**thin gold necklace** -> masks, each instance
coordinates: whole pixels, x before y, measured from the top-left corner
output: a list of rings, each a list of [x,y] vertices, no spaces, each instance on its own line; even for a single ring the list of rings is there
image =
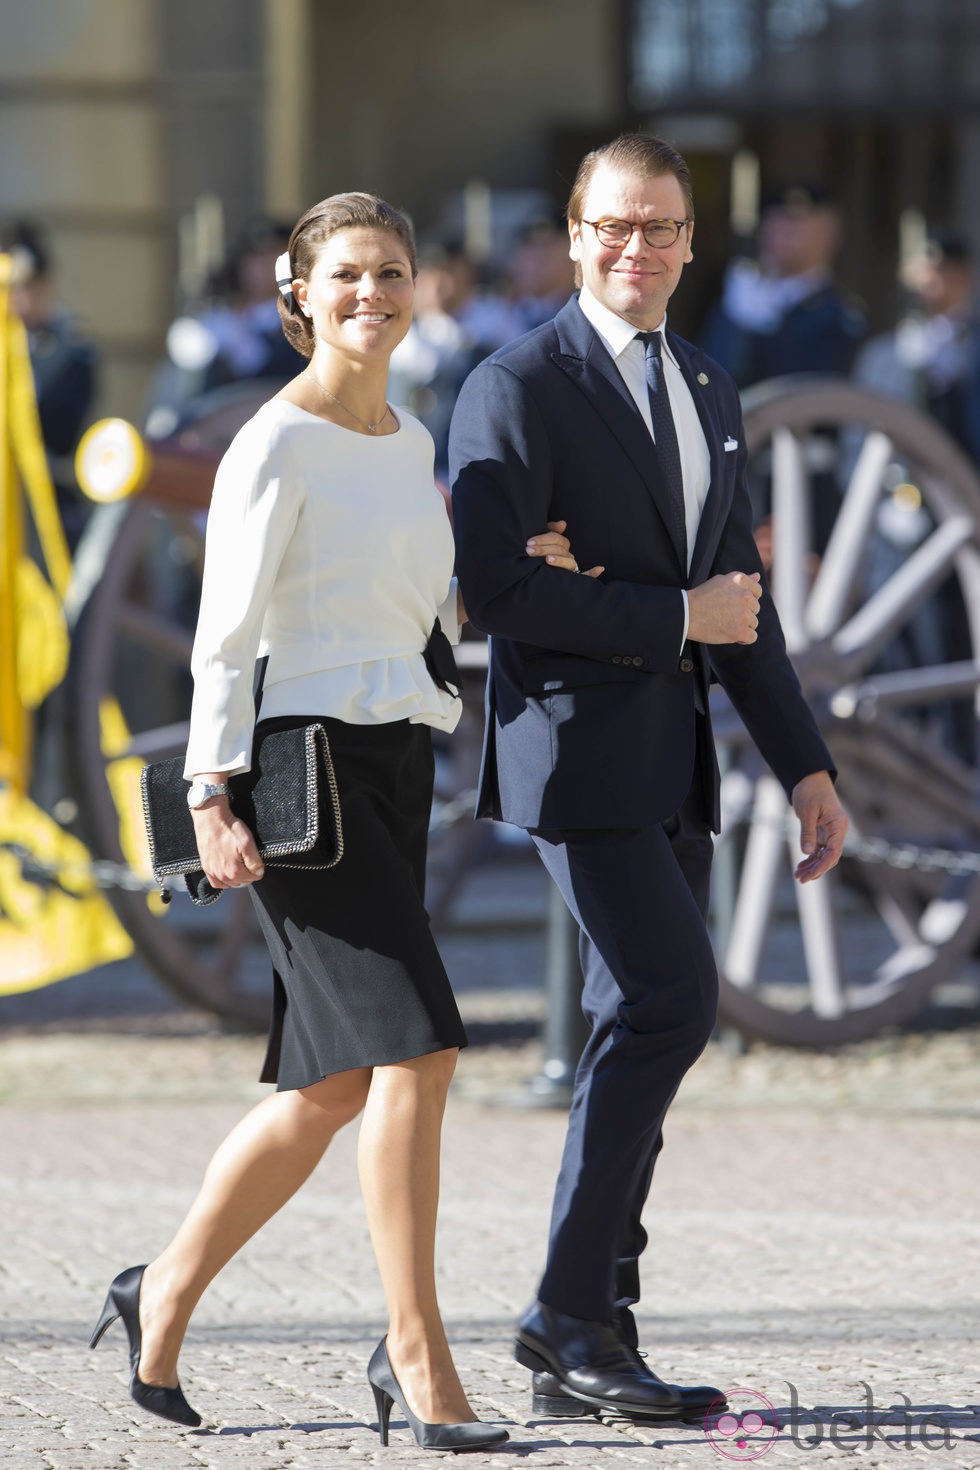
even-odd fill
[[[303,369],[303,375],[308,376],[316,385],[320,391],[359,423],[363,425],[371,434],[375,434],[390,413],[390,407],[386,402],[384,412],[379,420],[374,423],[368,422],[355,413],[320,382],[319,378],[314,374],[311,368]]]

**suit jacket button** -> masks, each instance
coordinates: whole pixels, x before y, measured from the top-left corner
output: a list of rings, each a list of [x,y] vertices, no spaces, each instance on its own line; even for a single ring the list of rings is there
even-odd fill
[[[622,664],[623,660],[622,656],[616,655],[612,655],[612,662],[615,664]]]
[[[681,672],[688,673],[692,673],[694,669],[694,661],[688,657],[684,657],[680,660],[679,667]]]
[[[634,666],[638,667],[642,666],[644,661],[642,657],[638,656],[633,656],[633,662]]]

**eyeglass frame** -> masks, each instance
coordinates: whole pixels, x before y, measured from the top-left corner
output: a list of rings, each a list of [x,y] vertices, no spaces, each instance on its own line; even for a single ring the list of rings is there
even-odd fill
[[[645,243],[651,248],[664,249],[671,248],[679,239],[683,228],[694,223],[693,217],[685,217],[682,221],[667,217],[642,222],[638,221],[622,220],[617,217],[609,217],[596,221],[582,219],[577,223],[590,225],[596,232],[597,238],[607,249],[623,249],[631,241],[635,231],[640,230]],[[630,235],[618,244],[612,244],[603,240],[599,233],[599,227],[616,223],[630,226]],[[645,229],[650,225],[662,225],[668,223],[675,227],[676,233],[673,240],[662,244],[648,240]]]

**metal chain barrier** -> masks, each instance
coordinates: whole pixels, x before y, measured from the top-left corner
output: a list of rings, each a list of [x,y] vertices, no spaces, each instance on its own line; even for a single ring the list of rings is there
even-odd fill
[[[881,838],[858,838],[845,840],[844,855],[869,864],[883,864],[901,871],[915,870],[927,873],[944,872],[954,877],[980,872],[980,852],[921,846],[911,842],[891,843]]]
[[[124,864],[100,859],[85,863],[56,863],[44,862],[28,849],[16,844],[0,844],[0,851],[10,853],[19,864],[23,880],[42,888],[53,886],[79,888],[94,887],[101,890],[120,889],[136,892],[159,893],[159,883],[151,877],[141,877]]]
[[[24,846],[0,843],[0,851],[8,853],[19,863],[22,879],[39,887],[53,886],[79,888],[94,887],[101,890],[120,889],[132,892],[159,893],[160,885],[152,876],[141,877],[125,864],[102,859],[77,864],[44,862]],[[430,834],[436,836],[472,815],[477,794],[475,788],[446,801],[434,800]]]
[[[843,855],[862,863],[888,866],[900,871],[914,870],[928,874],[944,873],[954,877],[980,874],[980,852],[922,845],[912,842],[891,842],[884,838],[848,836]],[[87,864],[46,864],[25,848],[12,844],[0,846],[0,850],[8,852],[19,862],[24,880],[41,886],[71,882],[91,885],[102,890],[118,888],[134,892],[158,893],[160,885],[151,877],[141,877],[124,864],[97,859]],[[459,822],[471,818],[477,793],[473,788],[445,801],[435,798],[429,834],[437,837]],[[789,836],[793,830],[789,820],[776,823],[757,818],[746,824],[736,816],[729,819],[726,831],[730,836],[738,825],[760,825],[779,826]]]
[[[951,876],[963,876],[980,873],[980,851],[927,846],[910,841],[892,842],[884,838],[863,837],[850,833],[845,841],[843,856],[862,863],[888,866],[900,871],[914,870],[926,873],[945,873]],[[724,826],[724,836],[731,837],[738,827],[766,827],[777,828],[789,838],[795,831],[795,826],[790,817],[776,821],[765,818],[754,817],[746,821],[737,814],[729,817]]]

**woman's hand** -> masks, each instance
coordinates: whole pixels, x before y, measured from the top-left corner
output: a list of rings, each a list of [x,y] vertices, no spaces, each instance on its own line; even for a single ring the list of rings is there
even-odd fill
[[[547,532],[536,535],[529,539],[525,548],[528,555],[544,557],[549,565],[573,572],[581,571],[572,552],[569,540],[563,533],[567,524],[564,520],[547,523]],[[582,574],[595,578],[600,576],[606,568],[597,565]]]
[[[236,888],[258,881],[264,874],[264,866],[251,831],[233,812],[227,797],[219,796],[192,812],[201,866],[209,882],[215,889]]]
[[[572,552],[569,540],[563,533],[567,523],[563,520],[547,523],[547,531],[529,539],[525,549],[529,556],[544,557],[549,565],[577,573],[581,571]],[[469,619],[463,603],[462,593],[458,591],[457,604],[458,621],[461,627]],[[582,574],[594,578],[600,577],[606,568],[597,565]]]

